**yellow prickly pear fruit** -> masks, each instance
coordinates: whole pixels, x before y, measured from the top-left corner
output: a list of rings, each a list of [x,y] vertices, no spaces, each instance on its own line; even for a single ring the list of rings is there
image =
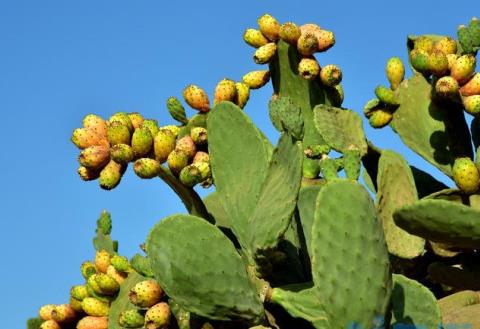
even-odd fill
[[[128,272],[131,268],[128,258],[124,256],[117,255],[113,255],[111,258],[111,265],[117,270],[121,272]],[[108,268],[107,270],[107,275],[108,273]]]
[[[377,86],[375,89],[375,94],[380,101],[385,104],[394,106],[399,105],[399,103],[395,94],[392,90],[383,86]]]
[[[255,63],[258,64],[263,64],[267,63],[272,59],[275,54],[277,49],[276,44],[272,42],[260,47],[256,50],[253,58]]]
[[[153,280],[146,280],[138,283],[130,290],[129,294],[129,298],[132,303],[133,304],[139,307],[150,307],[159,302],[163,294],[163,290],[157,282]]]
[[[185,153],[181,151],[175,149],[169,154],[167,159],[167,163],[171,171],[174,175],[178,175],[182,169],[188,165],[189,161],[189,156]]]
[[[100,169],[104,167],[110,160],[110,151],[109,147],[105,146],[91,146],[81,151],[78,160],[81,166],[91,169]]]
[[[473,95],[471,96],[463,97],[462,101],[463,101],[464,108],[466,112],[474,116],[477,116],[480,112],[480,95]]]
[[[80,301],[89,296],[87,288],[85,285],[75,285],[77,286],[73,286],[70,291],[70,296],[75,299]]]
[[[84,128],[90,129],[94,131],[100,135],[106,137],[107,129],[107,124],[105,120],[99,116],[94,114],[89,114],[84,117],[84,118],[82,122]]]
[[[200,171],[197,167],[192,164],[185,167],[180,171],[179,178],[182,184],[188,187],[192,187],[201,182],[202,180],[202,176]]]
[[[84,312],[88,315],[98,317],[108,316],[110,307],[108,303],[104,302],[92,297],[86,297],[82,302],[82,308]]]
[[[122,284],[126,278],[128,274],[126,273],[121,272],[115,269],[116,268],[112,265],[110,265],[107,269],[107,274],[109,275],[116,280],[118,284]]]
[[[195,144],[198,145],[205,145],[207,142],[208,138],[207,131],[205,128],[201,127],[193,127],[190,132],[190,136]]]
[[[39,329],[61,329],[60,325],[55,321],[53,320],[47,320],[40,325]]]
[[[299,63],[298,67],[298,71],[299,73],[302,77],[303,78],[307,80],[312,80],[316,78],[319,74],[320,72],[320,66],[315,58],[311,57],[303,57]]]
[[[427,52],[431,52],[433,50],[434,44],[433,40],[430,38],[426,36],[420,36],[422,37],[418,37],[414,42],[414,49],[422,50]]]
[[[147,127],[136,128],[132,136],[131,143],[132,150],[136,158],[142,157],[147,155],[151,151],[153,144],[153,139],[152,135],[150,131]]]
[[[319,52],[323,52],[331,48],[335,43],[335,37],[333,32],[331,31],[321,29],[317,36],[318,42],[318,50]]]
[[[390,83],[391,89],[393,90],[397,89],[400,84],[403,80],[405,75],[405,68],[403,64],[403,63],[399,57],[391,57],[387,62],[385,70],[387,78]]]
[[[250,29],[245,30],[243,37],[244,41],[251,46],[255,48],[258,48],[268,43],[269,41],[260,31],[252,28],[248,28]]]
[[[236,96],[236,91],[235,82],[229,79],[222,79],[217,85],[215,89],[214,98],[214,105],[215,105],[222,101],[231,101],[233,102]]]
[[[95,266],[98,272],[105,273],[106,273],[108,267],[111,263],[111,255],[105,250],[101,250],[96,252],[95,259]]]
[[[176,141],[175,151],[176,150],[184,153],[188,156],[189,160],[193,158],[195,154],[197,149],[194,141],[191,136],[186,136]]]
[[[195,155],[192,162],[194,163],[199,162],[209,162],[209,154],[205,152],[202,151],[198,151]]]
[[[319,45],[317,37],[313,34],[309,33],[302,33],[297,42],[297,48],[300,53],[304,56],[309,56],[313,55],[317,50],[318,52],[318,47]]]
[[[113,121],[113,122],[109,124],[108,128],[107,133],[108,140],[110,145],[113,146],[117,144],[130,144],[130,140],[131,136],[129,128],[123,124],[119,121]]]
[[[291,22],[288,22],[281,25],[279,32],[279,37],[284,41],[292,45],[296,45],[299,38],[301,34],[301,30],[300,29],[295,23]]]
[[[183,96],[186,103],[193,108],[201,112],[208,112],[210,109],[210,102],[208,96],[204,90],[199,87],[195,85],[191,84],[186,87],[183,91]]]
[[[108,126],[114,122],[119,122],[123,125],[127,127],[130,133],[132,133],[134,129],[132,122],[130,119],[129,115],[125,112],[117,112],[110,117],[107,123]]]
[[[244,75],[242,79],[245,84],[251,89],[258,89],[264,86],[268,82],[270,78],[270,74],[269,70],[261,70],[257,71],[252,71]]]
[[[372,127],[378,129],[376,128],[380,128],[384,127],[389,124],[393,117],[392,113],[389,111],[385,109],[377,109],[371,113],[369,118],[369,122]]]
[[[436,76],[439,77],[443,76],[447,74],[449,69],[449,65],[448,60],[446,56],[443,52],[438,50],[434,50],[429,54],[428,59],[428,68],[431,73]]]
[[[98,294],[101,295],[102,293],[102,291],[99,286],[96,279],[99,274],[101,274],[102,273],[98,273],[90,276],[87,280],[87,292],[88,292],[90,297],[95,297],[97,293]]]
[[[272,16],[268,14],[264,14],[264,15],[260,17],[257,21],[261,33],[271,41],[277,41],[279,38],[280,25],[278,21]]]
[[[456,54],[446,54],[447,58],[449,65],[448,63],[449,67],[450,72],[452,68],[459,56]]]
[[[100,145],[108,145],[107,139],[102,135],[98,133],[94,130],[89,128],[78,128],[73,131],[71,138],[71,141],[80,149],[84,149],[91,146]]]
[[[161,163],[165,162],[167,159],[169,154],[175,149],[175,145],[176,141],[175,137],[170,130],[162,129],[157,133],[154,139],[154,149],[155,159]]]
[[[70,297],[69,302],[70,305],[74,311],[78,313],[82,313],[83,311],[81,304],[82,301],[80,300],[78,300],[72,297]]]
[[[140,128],[144,120],[143,116],[140,113],[136,112],[132,112],[127,115],[132,123],[134,129]]]
[[[126,144],[116,144],[110,148],[110,156],[112,160],[119,164],[127,164],[131,161],[132,161],[134,157],[134,153],[131,146]]]
[[[167,328],[169,323],[171,314],[170,309],[167,303],[162,302],[155,305],[148,309],[145,315],[145,329],[152,329]]]
[[[434,43],[433,50],[437,50],[442,51],[445,55],[452,54],[456,54],[457,52],[457,44],[456,40],[452,38],[447,36],[448,37],[443,37]]]
[[[459,85],[457,81],[453,77],[449,76],[445,76],[437,80],[436,84],[435,85],[435,93],[438,97],[446,99],[454,99],[458,96],[459,90]]]
[[[137,160],[136,160],[134,164],[134,171],[137,176],[144,179],[150,179],[156,177],[157,177],[160,172],[161,168],[161,166],[160,162],[154,159],[146,158],[141,158]]]
[[[97,284],[100,289],[102,294],[108,295],[112,295],[116,294],[119,290],[120,289],[120,285],[118,283],[114,278],[107,274],[103,273],[100,273],[95,276],[95,280]]]
[[[236,96],[234,102],[238,106],[243,109],[247,102],[248,102],[250,95],[250,90],[249,86],[242,82],[236,82],[235,84],[236,92]]]
[[[153,119],[145,119],[142,124],[140,128],[147,128],[150,132],[152,137],[156,135],[158,133],[159,129],[157,120]]]
[[[452,171],[453,178],[457,186],[464,192],[468,194],[472,194],[476,192],[479,188],[480,184],[480,174],[478,169],[473,161],[467,157],[462,158],[457,158],[454,163]]]
[[[480,73],[475,73],[475,75],[467,82],[460,88],[460,93],[464,96],[480,95]]]
[[[95,266],[92,262],[88,261],[84,261],[86,262],[83,262],[80,269],[81,269],[81,273],[83,277],[87,280],[90,276],[97,273],[97,270]]]
[[[168,125],[160,127],[160,131],[161,129],[165,129],[169,131],[173,134],[175,138],[177,137],[181,129],[180,127],[173,125]]]
[[[54,310],[55,306],[54,304],[48,304],[41,307],[40,308],[38,313],[40,318],[45,321],[53,319],[52,318],[52,311]]]
[[[106,317],[87,316],[83,318],[77,323],[77,329],[108,329],[108,318]]]
[[[122,175],[122,166],[111,159],[110,161],[101,171],[99,177],[99,184],[101,188],[106,190],[110,190],[116,187],[119,183],[121,179]]]
[[[203,181],[211,177],[211,168],[209,162],[203,161],[199,161],[201,162],[195,162],[190,165],[196,167],[199,171],[201,175],[201,181]]]
[[[472,55],[463,55],[459,56],[451,68],[450,75],[456,79],[459,83],[461,85],[467,82],[472,76],[475,72],[476,62],[476,58]]]
[[[59,323],[68,323],[73,321],[76,317],[76,313],[70,304],[62,304],[60,305],[56,305],[51,314],[52,314],[52,319]]]
[[[320,72],[320,78],[323,84],[326,86],[332,87],[339,84],[341,82],[342,78],[342,72],[340,68],[338,66],[334,65],[327,65],[321,69]]]

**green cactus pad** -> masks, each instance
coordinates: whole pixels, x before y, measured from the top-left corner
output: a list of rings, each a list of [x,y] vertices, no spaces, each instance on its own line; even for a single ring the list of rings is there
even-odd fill
[[[342,153],[349,149],[358,149],[363,157],[367,152],[367,144],[362,126],[362,118],[356,113],[349,110],[345,110],[326,105],[317,105],[314,110],[314,118],[315,126],[328,144],[334,149]]]
[[[111,254],[115,254],[118,250],[118,242],[111,239],[110,235],[112,227],[110,214],[103,210],[97,222],[96,235],[93,240],[94,249],[98,251],[105,250]]]
[[[216,227],[197,217],[185,215],[174,215],[164,219],[154,226],[147,239],[146,247],[155,277],[167,294],[188,311],[199,315],[218,320],[241,319],[254,322],[261,320],[263,316],[263,308],[253,283],[249,280],[244,263],[231,241]],[[178,247],[182,240],[182,248]]]
[[[307,250],[309,255],[311,255],[311,243],[312,227],[313,225],[316,206],[316,202],[317,196],[322,186],[308,186],[301,188],[299,193],[297,205],[305,239]]]
[[[230,226],[229,219],[228,215],[223,206],[221,201],[222,195],[216,192],[213,192],[203,199],[203,201],[208,211],[213,217],[217,226],[221,226],[229,228]]]
[[[454,161],[455,155],[470,156],[472,152],[470,136],[462,111],[451,108],[455,104],[450,104],[448,108],[439,106],[431,101],[432,86],[422,75],[418,74],[402,82],[397,90],[400,105],[393,115],[391,126],[408,147],[446,174],[451,176],[451,165]]]
[[[416,281],[399,274],[393,274],[393,287],[391,299],[392,303],[392,318],[391,323],[394,328],[409,325],[413,328],[438,329],[441,324],[441,318],[440,309],[435,297],[427,288]]]
[[[376,200],[380,219],[381,219],[389,252],[394,255],[401,258],[410,259],[420,256],[424,251],[425,239],[410,234],[399,227],[394,223],[392,215],[395,209],[402,206],[412,204],[418,200],[417,193],[411,170],[406,161],[398,154],[392,151],[384,150],[381,155],[379,165],[377,181],[378,191]]]
[[[216,186],[216,191],[222,195],[221,201],[225,210],[229,216],[232,229],[244,247],[248,246],[250,234],[248,221],[256,207],[263,183],[267,175],[271,154],[270,146],[265,141],[264,137],[244,112],[234,104],[227,102],[221,102],[210,112],[207,122],[209,137],[209,152],[213,178]]]
[[[460,324],[462,328],[473,329],[480,329],[480,317],[477,315],[480,314],[480,304],[473,305],[462,307],[455,311],[443,315],[443,321],[444,327],[448,329],[450,328],[454,328]]]
[[[302,174],[302,164],[303,156],[301,144],[297,142],[288,134],[282,134],[277,147],[273,153],[270,166],[265,181],[258,199],[257,205],[249,221],[252,237],[251,242],[252,250],[272,248],[276,246],[280,238],[288,227],[297,203],[297,197],[299,192]]]
[[[41,325],[41,324],[45,321],[39,318],[31,318],[27,320],[27,329],[39,329]]]
[[[121,312],[130,309],[134,309],[136,308],[130,301],[128,296],[131,289],[139,282],[146,280],[146,278],[132,271],[128,276],[125,281],[121,284],[119,293],[115,300],[114,300],[110,306],[110,311],[108,316],[109,320],[109,329],[122,329],[123,327],[118,324],[118,320]]]
[[[444,316],[461,308],[465,306],[474,305],[480,303],[480,293],[470,290],[464,290],[442,298],[438,302],[442,316]]]
[[[304,124],[301,109],[292,102],[291,98],[287,96],[282,96],[284,97],[279,97],[269,102],[269,110],[270,118],[275,128],[280,132],[286,131],[300,141],[303,137],[303,130]]]
[[[130,263],[134,270],[138,272],[140,274],[146,277],[153,277],[154,275],[149,261],[148,258],[141,255],[137,253],[131,258]]]
[[[443,263],[438,262],[434,262],[429,265],[428,269],[428,273],[431,280],[437,283],[459,290],[469,289],[474,290],[480,290],[480,270],[474,270],[464,269],[452,266],[447,265]]]
[[[352,324],[357,324],[371,329],[379,318],[384,316],[390,299],[391,285],[391,276],[387,249],[381,225],[378,220],[375,207],[368,193],[362,186],[355,182],[342,180],[326,184],[320,191],[317,198],[314,224],[312,230],[311,252],[312,264],[312,273],[316,294],[323,303],[333,328],[343,329]]]
[[[411,233],[436,242],[445,243],[456,247],[475,248],[480,248],[480,211],[464,205],[444,200],[429,200],[421,200],[412,205],[403,207],[395,211],[393,216],[396,224]]]
[[[178,326],[179,329],[191,329],[191,313],[185,310],[177,303],[172,299],[169,299],[168,303],[171,310],[177,322]]]

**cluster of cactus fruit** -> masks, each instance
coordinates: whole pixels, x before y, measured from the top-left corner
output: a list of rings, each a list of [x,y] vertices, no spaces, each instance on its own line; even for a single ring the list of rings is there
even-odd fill
[[[188,120],[179,99],[171,97],[166,107],[181,126],[157,127],[153,120],[145,120],[138,114],[116,113],[107,122],[92,114],[84,118],[84,127],[74,131],[72,141],[81,149],[79,174],[85,181],[99,177],[101,188],[115,188],[128,162],[134,161],[134,172],[142,178],[160,177],[178,194],[189,214],[176,214],[160,220],[152,229],[142,247],[146,255],[137,254],[129,261],[117,253],[117,243],[110,238],[111,220],[104,212],[97,223],[95,263],[84,262],[81,269],[87,284],[73,287],[69,304],[41,307],[40,318],[29,320],[28,329],[63,328],[91,329],[148,328],[210,329],[215,328],[390,328],[394,327],[447,328],[454,325],[480,329],[480,161],[474,162],[474,148],[480,147],[479,74],[475,72],[475,58],[480,42],[480,28],[476,19],[458,30],[458,41],[450,37],[431,35],[407,38],[413,76],[405,80],[405,67],[398,57],[391,58],[385,67],[390,87],[379,86],[375,90],[376,98],[368,102],[363,111],[374,128],[390,125],[406,145],[455,182],[458,188],[449,188],[424,171],[409,165],[397,152],[377,148],[365,135],[360,115],[342,107],[341,69],[333,65],[320,66],[313,55],[334,46],[334,34],[313,24],[280,23],[269,14],[258,18],[258,29],[247,29],[243,35],[246,43],[256,48],[254,62],[269,65],[269,70],[249,72],[240,82],[223,78],[215,88],[213,108],[205,91],[196,85],[188,85],[182,93],[186,103],[199,112]],[[269,115],[280,136],[275,148],[243,110],[248,100],[250,89],[260,88],[271,79],[274,93],[269,104]],[[193,188],[198,182],[216,189],[202,200]],[[474,115],[469,128],[464,113]],[[168,168],[161,166],[167,160]]]

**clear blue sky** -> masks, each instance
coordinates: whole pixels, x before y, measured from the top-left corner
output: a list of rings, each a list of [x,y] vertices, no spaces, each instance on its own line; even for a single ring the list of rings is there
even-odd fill
[[[174,194],[160,180],[142,181],[129,170],[118,188],[110,192],[100,191],[96,182],[84,183],[76,175],[78,150],[69,141],[71,131],[80,125],[84,114],[95,113],[107,117],[117,110],[138,111],[165,124],[172,123],[164,106],[167,96],[178,95],[187,83],[199,84],[211,93],[219,80],[225,77],[240,79],[243,74],[257,67],[251,59],[253,52],[241,39],[244,28],[255,26],[257,17],[268,11],[281,21],[314,22],[336,33],[337,45],[318,57],[321,64],[338,64],[344,71],[345,107],[359,110],[373,95],[373,88],[380,83],[385,84],[384,65],[388,57],[396,55],[406,60],[405,42],[407,34],[433,33],[455,35],[456,27],[480,12],[478,1],[406,1],[398,2],[376,1],[160,1],[50,1],[2,0],[0,4],[0,111],[3,124],[0,134],[2,142],[0,169],[1,238],[2,262],[1,268],[2,296],[1,300],[2,328],[24,328],[27,317],[33,316],[43,303],[66,303],[70,286],[81,282],[79,267],[81,262],[94,256],[91,244],[96,219],[102,208],[111,211],[114,222],[114,237],[120,240],[120,251],[127,256],[133,255],[153,224],[164,216],[184,210]],[[269,123],[266,105],[272,90],[270,86],[253,93],[246,111],[270,138],[275,139],[276,134]],[[374,131],[366,127],[367,134],[378,146],[399,150],[415,165],[426,169],[425,162],[400,145],[399,139],[388,129]]]

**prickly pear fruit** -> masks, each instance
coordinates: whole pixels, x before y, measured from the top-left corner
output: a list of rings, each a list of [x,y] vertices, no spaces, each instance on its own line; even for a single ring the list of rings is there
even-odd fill
[[[472,55],[463,55],[458,57],[451,69],[450,75],[458,81],[460,85],[465,83],[471,78],[475,71],[476,63],[476,58]]]
[[[53,320],[47,320],[40,325],[39,329],[61,329],[60,325],[55,321]]]
[[[204,323],[200,329],[215,329],[209,322],[205,322],[207,323]]]
[[[380,101],[385,104],[394,106],[399,105],[399,103],[396,97],[394,92],[390,89],[383,86],[377,86],[375,90],[375,94]]]
[[[268,43],[269,41],[260,31],[252,28],[248,28],[250,29],[245,30],[243,37],[244,41],[251,46],[255,48],[258,48]]]
[[[462,99],[465,111],[470,114],[475,116],[479,114],[480,114],[480,95],[474,95],[470,96],[464,97]]]
[[[88,293],[88,291],[85,285],[75,285],[77,286],[73,286],[70,291],[70,296],[74,298],[75,299],[80,300],[80,301],[89,296]]]
[[[91,146],[100,145],[108,145],[108,141],[104,136],[89,128],[78,128],[73,131],[71,138],[71,141],[80,149],[84,149]]]
[[[320,72],[320,67],[316,59],[312,57],[305,57],[300,60],[300,61],[298,65],[298,71],[301,76],[305,79],[308,80],[312,80],[316,78],[319,74]]]
[[[360,174],[361,164],[361,156],[359,151],[354,149],[350,150],[346,150],[344,153],[343,158],[344,170],[347,178],[354,181],[358,180]]]
[[[457,30],[457,34],[459,41],[460,44],[464,53],[473,53],[473,39],[469,29],[463,25],[460,25]]]
[[[70,297],[69,300],[69,304],[76,313],[83,313],[83,310],[81,304],[82,301],[80,300],[78,300],[72,297]]]
[[[110,190],[116,187],[119,183],[121,179],[122,175],[122,166],[114,161],[112,160],[101,170],[99,178],[99,184],[101,188],[106,190]]]
[[[459,85],[457,81],[453,77],[449,76],[445,76],[437,80],[436,84],[435,85],[435,93],[438,97],[446,99],[454,99],[458,96],[459,90]]]
[[[110,265],[107,269],[107,274],[109,275],[116,280],[118,284],[122,284],[128,275],[128,273],[121,272],[115,269],[116,268],[112,265]]]
[[[459,56],[460,55],[454,54],[448,54],[447,57],[449,68],[450,72],[452,68]]]
[[[52,318],[52,311],[54,310],[55,306],[54,304],[48,304],[41,307],[40,308],[38,313],[40,318],[45,321],[53,319]]]
[[[442,51],[436,50],[437,51],[433,51],[429,54],[428,61],[428,66],[429,72],[438,77],[444,76],[444,75],[448,73],[449,67],[449,65],[448,60],[446,56]]]
[[[119,121],[113,121],[113,122],[109,124],[107,134],[110,145],[113,146],[117,144],[130,144],[130,141],[131,135],[128,127],[123,124]]]
[[[137,128],[141,127],[142,124],[144,120],[143,116],[140,113],[136,112],[127,113],[129,118],[132,123],[133,129],[137,129]]]
[[[97,284],[100,289],[102,294],[109,295],[113,295],[117,293],[119,291],[120,287],[118,283],[114,278],[107,274],[103,273],[98,273],[100,274],[95,275],[95,280]]]
[[[81,166],[91,169],[100,169],[104,167],[108,163],[110,159],[110,152],[109,147],[105,146],[91,146],[81,150],[78,160]]]
[[[186,116],[185,109],[178,98],[174,97],[169,97],[166,102],[168,110],[173,119],[174,119],[181,123],[186,124],[188,123],[188,120]]]
[[[460,88],[460,93],[464,96],[480,95],[480,73],[475,73],[475,75],[467,82]]]
[[[203,181],[211,177],[211,168],[209,162],[203,161],[198,161],[200,162],[196,162],[192,163],[192,166],[196,167],[200,172],[201,176],[201,181]]]
[[[173,125],[168,125],[160,127],[160,129],[164,129],[169,131],[175,136],[173,137],[177,137],[181,129],[180,127]]]
[[[87,315],[99,317],[106,316],[108,316],[109,312],[109,304],[92,297],[86,297],[82,302],[82,307],[84,311]]]
[[[108,329],[108,318],[106,317],[87,316],[83,318],[77,323],[77,329]]]
[[[110,148],[110,158],[114,161],[119,164],[127,164],[134,159],[134,154],[131,146],[127,144],[116,144]]]
[[[179,139],[176,142],[175,150],[185,153],[188,157],[189,159],[193,159],[197,149],[194,141],[191,136],[186,136]]]
[[[118,271],[122,272],[126,272],[130,270],[130,264],[127,257],[118,255],[115,255],[111,257],[111,265]]]
[[[381,128],[389,124],[393,117],[392,113],[386,109],[380,108],[372,112],[369,118],[369,122],[372,128]]]
[[[393,90],[397,89],[400,84],[403,80],[405,75],[405,68],[403,64],[403,63],[399,57],[391,57],[387,62],[385,70],[388,81],[390,82],[391,88]]]
[[[129,116],[128,115],[126,112],[117,112],[112,115],[107,122],[107,125],[109,125],[113,123],[114,122],[119,122],[128,128],[131,134],[133,132],[134,128]]]
[[[171,314],[170,309],[167,303],[162,302],[157,304],[148,309],[145,315],[145,329],[154,329],[167,328],[169,323]]]
[[[452,54],[456,54],[457,52],[457,45],[456,40],[452,38],[447,36],[448,37],[443,37],[434,43],[434,45],[433,50],[437,50],[442,51],[445,55]]]
[[[169,130],[161,129],[157,134],[154,139],[154,149],[155,159],[161,163],[165,162],[167,159],[169,154],[174,150],[176,141],[174,135]]]
[[[132,136],[131,144],[135,157],[139,158],[144,156],[148,154],[152,148],[153,144],[153,139],[152,135],[150,131],[147,127],[136,128]]]
[[[146,280],[138,283],[130,290],[129,294],[129,298],[131,302],[135,305],[139,307],[150,307],[159,302],[159,301],[163,295],[163,291],[157,282],[153,280]]]
[[[209,162],[209,154],[205,152],[201,151],[198,151],[195,155],[192,162],[194,163],[199,162]]]
[[[134,164],[134,170],[135,174],[141,178],[146,179],[150,179],[155,177],[159,174],[161,169],[161,165],[160,162],[154,159],[146,158],[141,158],[137,160],[136,160]]]
[[[333,32],[331,31],[321,29],[317,36],[318,42],[318,50],[319,52],[323,52],[331,48],[335,43],[335,37]]]
[[[429,53],[424,50],[420,49],[415,49],[410,52],[410,60],[413,67],[416,70],[423,73],[428,73],[429,65]]]
[[[325,154],[325,155],[329,153],[331,151],[331,147],[326,144],[320,144],[316,145],[312,145],[307,147],[304,151],[305,156],[309,158],[318,158],[322,155]]]
[[[76,313],[72,307],[68,304],[62,304],[60,305],[56,305],[51,314],[52,315],[52,319],[59,323],[68,323],[73,321],[76,317]]]
[[[214,105],[215,105],[222,101],[234,101],[236,95],[236,91],[235,82],[229,79],[222,79],[217,85],[215,89],[214,98]]]
[[[255,63],[258,64],[263,64],[267,63],[272,59],[276,52],[276,44],[272,42],[265,45],[257,49],[253,57]]]
[[[318,45],[318,40],[314,34],[308,33],[302,33],[298,40],[297,41],[297,48],[300,53],[301,54],[305,56],[310,56],[314,54],[318,49],[319,43]]]
[[[198,145],[205,145],[207,142],[208,138],[207,131],[205,128],[201,127],[193,127],[190,132],[190,136],[195,144]]]
[[[365,117],[369,118],[373,113],[373,112],[381,106],[380,100],[377,98],[373,98],[366,103],[363,109],[363,114],[364,112]]]
[[[302,173],[303,171],[303,177],[307,178],[308,179],[314,179],[318,177],[320,170],[319,161],[315,159],[305,158],[303,162]]]
[[[288,22],[281,25],[279,32],[279,37],[284,41],[292,45],[296,45],[299,38],[301,34],[301,30],[300,29],[295,23],[291,22]]]
[[[98,284],[96,279],[99,274],[101,274],[102,273],[98,273],[91,276],[87,279],[87,286],[86,284],[88,295],[89,293],[90,297],[96,297],[96,295],[93,295],[92,292],[95,294],[100,295],[102,295],[102,291]]]
[[[180,171],[179,178],[180,180],[185,186],[192,187],[201,182],[202,180],[202,176],[200,171],[197,167],[192,164],[185,167]]]
[[[100,174],[100,170],[93,169],[87,168],[83,166],[80,166],[77,170],[77,172],[81,179],[85,181],[89,181],[94,180],[98,178]]]
[[[156,136],[159,130],[159,128],[157,120],[153,119],[147,119],[143,121],[141,128],[148,128],[152,136]]]
[[[178,175],[182,169],[188,165],[189,161],[189,156],[184,152],[175,149],[169,154],[167,159],[167,163],[171,171],[174,175]]]
[[[142,313],[141,313],[136,309],[128,309],[130,310],[122,311],[119,316],[118,323],[121,327],[128,328],[139,328],[143,326],[145,321],[145,319]]]
[[[480,184],[480,174],[478,169],[473,161],[467,157],[462,158],[457,158],[454,163],[452,170],[453,179],[458,187],[464,192],[468,194],[472,194],[476,192],[479,188]]]
[[[94,114],[87,114],[82,121],[84,129],[85,128],[90,129],[94,131],[100,135],[104,137],[106,137],[107,129],[107,124],[105,120],[99,116]]]
[[[344,100],[344,92],[343,88],[341,84],[338,84],[332,87],[326,87],[325,90],[332,103],[332,106],[339,107],[341,106]]]
[[[235,84],[236,92],[236,96],[234,102],[238,106],[243,109],[247,102],[248,102],[250,95],[250,87],[244,83],[242,82],[236,82]]]
[[[199,87],[192,84],[185,87],[183,91],[183,96],[186,103],[193,108],[201,112],[208,112],[210,109],[210,102],[208,96],[204,90]]]
[[[433,49],[434,45],[434,41],[430,38],[426,36],[419,36],[414,42],[414,49],[422,50],[427,52],[431,52]]]
[[[276,19],[272,16],[268,14],[264,14],[264,15],[260,17],[257,21],[259,28],[259,29],[263,35],[271,41],[277,41],[279,38],[280,25]]]
[[[97,273],[97,270],[95,266],[92,262],[88,261],[86,261],[81,264],[81,273],[83,277],[87,280],[90,276]]]
[[[108,267],[111,263],[110,258],[111,260],[111,255],[105,250],[101,250],[96,252],[95,259],[95,266],[98,272],[105,273],[106,273]]]
[[[340,68],[338,66],[330,64],[323,67],[320,71],[320,78],[322,82],[323,85],[327,86],[332,87],[339,84],[341,82],[342,78],[342,72]]]
[[[270,77],[270,71],[268,70],[261,70],[257,71],[252,71],[244,75],[242,79],[245,84],[251,89],[258,89],[264,86],[269,81]]]
[[[319,161],[320,167],[321,172],[324,178],[328,181],[334,181],[338,179],[338,173],[337,175],[338,169],[337,164],[335,160],[327,157]]]

